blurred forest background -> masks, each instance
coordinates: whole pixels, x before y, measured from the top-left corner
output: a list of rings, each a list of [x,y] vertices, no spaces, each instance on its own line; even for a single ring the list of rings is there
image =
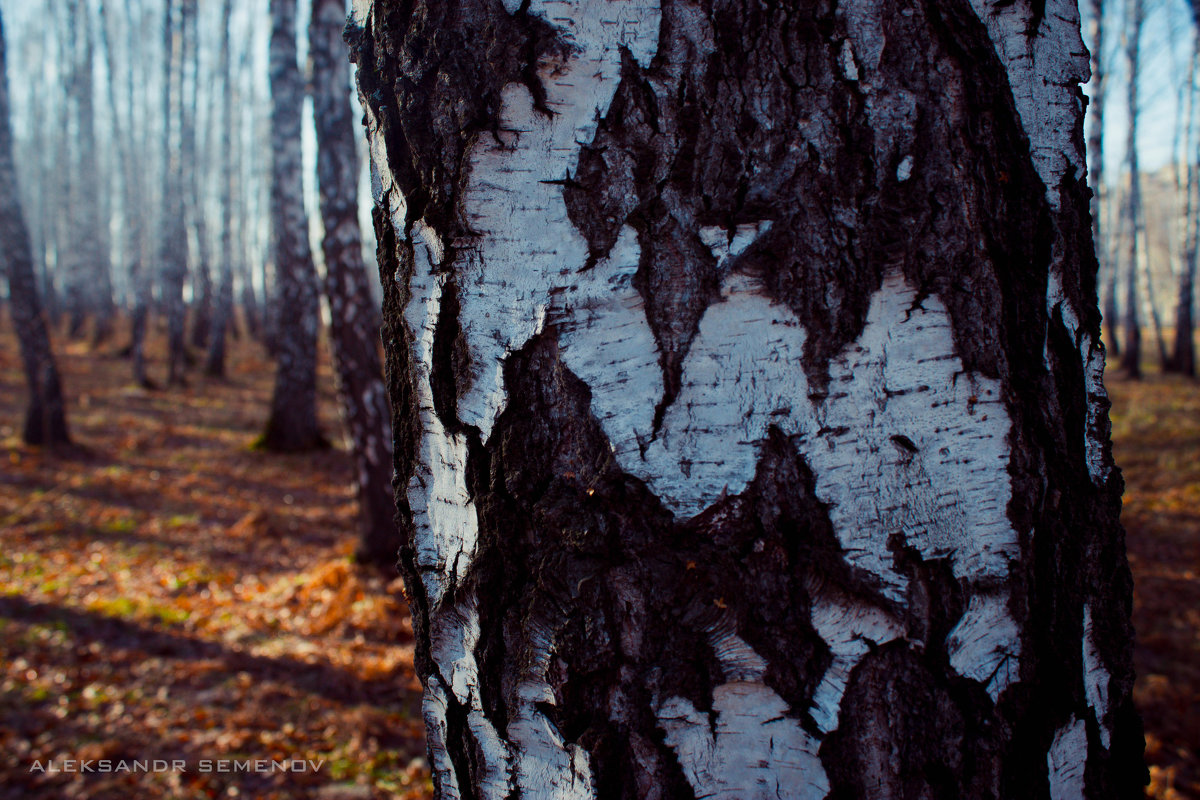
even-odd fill
[[[344,44],[345,0],[0,0],[7,79],[0,125],[0,342],[0,798],[425,797],[431,794],[403,586],[391,566],[389,439],[377,351],[378,287],[370,213],[370,173]],[[1123,516],[1135,581],[1137,700],[1145,717],[1153,798],[1200,798],[1200,391],[1195,379],[1195,277],[1200,225],[1200,115],[1196,9],[1186,0],[1081,0],[1084,40],[1094,53],[1087,138],[1094,213],[1116,456],[1127,483]],[[37,761],[140,759],[296,758],[323,762],[319,770],[293,773],[50,774],[29,768]]]

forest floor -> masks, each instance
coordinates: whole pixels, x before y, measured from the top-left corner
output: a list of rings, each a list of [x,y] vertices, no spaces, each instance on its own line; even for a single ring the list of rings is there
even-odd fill
[[[1105,379],[1112,402],[1114,455],[1126,482],[1122,515],[1134,585],[1135,665],[1137,676],[1134,699],[1144,718],[1151,783],[1146,795],[1160,800],[1200,800],[1200,384],[1180,377],[1151,373],[1140,381],[1125,380],[1115,368]]]
[[[313,454],[280,456],[251,449],[264,422],[274,371],[257,343],[232,342],[228,381],[192,377],[186,389],[147,390],[133,386],[115,344],[94,350],[82,343],[59,346],[76,448],[51,454],[19,442],[24,386],[9,326],[0,323],[0,798],[179,799],[229,797],[334,800],[427,798],[430,794],[410,626],[399,579],[352,562],[355,513],[349,457],[343,446]],[[1124,519],[1135,584],[1137,702],[1144,716],[1152,781],[1146,796],[1159,800],[1200,800],[1200,394],[1195,383],[1154,374],[1137,384],[1109,375],[1116,456],[1127,480]],[[336,442],[342,441],[327,358],[322,359],[321,421]],[[135,760],[168,762],[163,772],[81,772],[88,759],[136,768]],[[162,353],[151,350],[152,375],[162,375]],[[270,762],[289,762],[286,773]]]
[[[10,327],[0,324],[0,798],[179,799],[228,797],[339,800],[430,796],[409,619],[398,578],[352,563],[356,512],[350,459],[343,446],[310,455],[275,455],[251,449],[264,424],[274,370],[257,343],[232,342],[228,381],[205,379],[194,369],[187,388],[149,391],[132,385],[129,362],[114,355],[117,346],[58,345],[75,448],[54,454],[23,446],[19,439],[25,391]],[[167,761],[164,771],[83,772],[82,760],[139,768],[135,761]],[[327,389],[320,398],[321,424],[337,443],[342,437],[333,394]],[[151,377],[164,375],[162,353],[151,349]],[[322,358],[321,387],[334,386],[328,358]]]

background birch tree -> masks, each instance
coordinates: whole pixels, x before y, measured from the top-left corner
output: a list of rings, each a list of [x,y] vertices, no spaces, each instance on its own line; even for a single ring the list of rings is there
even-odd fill
[[[847,0],[832,8],[726,0],[536,0],[358,3],[349,28],[371,140],[399,506],[408,542],[401,555],[414,618],[432,769],[440,797],[636,798],[1135,797],[1144,778],[1141,727],[1131,701],[1130,581],[1118,519],[1121,480],[1111,463],[1084,159],[1080,84],[1089,70],[1075,2],[934,2],[918,5]]]
[[[276,380],[268,422],[260,441],[267,450],[298,451],[324,446],[326,442],[318,426],[316,411],[316,352],[319,318],[318,280],[308,237],[308,222],[302,195],[301,118],[305,89],[297,60],[296,0],[271,0],[270,80],[271,88],[271,215],[276,273],[274,328],[271,333],[276,364]]]
[[[36,281],[32,244],[21,206],[14,159],[3,23],[0,19],[0,240],[3,244],[0,260],[7,281],[13,325],[18,336],[21,359],[29,392],[29,399],[21,437],[25,443],[43,445],[67,444],[70,440],[60,379],[49,336]]]
[[[161,300],[167,323],[168,384],[179,384],[185,380],[186,359],[184,286],[187,278],[188,254],[184,183],[183,144],[186,125],[184,109],[184,73],[187,15],[195,12],[195,0],[166,0],[163,19],[163,90],[162,211],[159,233],[159,259]]]
[[[1104,116],[1106,96],[1108,90],[1105,15],[1108,4],[1102,0],[1090,0],[1090,78],[1092,86],[1087,109],[1089,126],[1086,153],[1089,185],[1093,192],[1090,207],[1093,237],[1098,262],[1098,278],[1099,282],[1110,281],[1097,292],[1104,306],[1103,317],[1108,324],[1108,349],[1113,356],[1120,355],[1117,332],[1115,265],[1108,255],[1105,245],[1107,231],[1103,225],[1105,204],[1108,194],[1105,185],[1104,156]]]
[[[1185,88],[1187,93],[1187,134],[1184,138],[1183,151],[1186,162],[1186,183],[1183,218],[1184,240],[1178,274],[1174,336],[1170,360],[1163,368],[1195,378],[1195,278],[1197,258],[1200,253],[1200,200],[1197,196],[1200,167],[1200,144],[1193,146],[1195,122],[1194,116],[1197,90],[1196,79],[1200,62],[1200,41],[1193,39],[1188,75]],[[1200,30],[1200,8],[1189,2],[1194,29]]]
[[[240,164],[235,166],[235,139],[234,98],[238,96],[231,52],[231,36],[230,32],[232,0],[225,0],[222,6],[219,67],[222,87],[222,107],[219,137],[220,147],[219,161],[220,165],[219,191],[221,200],[219,222],[220,255],[219,260],[220,279],[216,295],[211,334],[208,340],[205,367],[206,374],[216,377],[225,377],[226,336],[234,320],[234,274],[233,205],[239,186],[237,175]]]
[[[82,336],[87,318],[93,320],[92,339],[94,343],[104,342],[111,334],[115,310],[112,285],[110,241],[106,199],[107,193],[102,191],[102,168],[96,131],[93,32],[91,4],[82,0],[67,0],[69,56],[67,91],[69,169],[72,173],[68,198],[68,248],[59,255],[67,255],[67,299],[69,318],[69,335],[73,338]]]
[[[317,164],[321,214],[324,223],[323,250],[326,272],[324,286],[330,309],[330,341],[338,376],[340,401],[356,464],[356,492],[359,504],[360,536],[356,554],[360,560],[391,567],[396,560],[400,542],[396,525],[390,466],[392,459],[390,416],[379,353],[379,314],[370,290],[363,256],[357,197],[359,162],[356,150],[356,128],[350,103],[351,77],[342,35],[346,17],[345,0],[313,0],[309,33],[314,109],[318,147]]]
[[[1139,236],[1141,232],[1141,178],[1139,167],[1137,140],[1138,130],[1138,94],[1141,34],[1145,17],[1144,0],[1127,0],[1126,23],[1123,34],[1129,73],[1126,86],[1128,123],[1126,162],[1129,170],[1129,183],[1124,207],[1127,254],[1125,296],[1123,350],[1120,364],[1132,378],[1140,377],[1141,339],[1139,276],[1141,267],[1139,261]]]

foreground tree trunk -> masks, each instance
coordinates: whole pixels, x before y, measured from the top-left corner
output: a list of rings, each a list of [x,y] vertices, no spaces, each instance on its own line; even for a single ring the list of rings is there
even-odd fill
[[[392,461],[390,416],[379,353],[379,319],[370,292],[362,252],[357,199],[358,160],[355,145],[355,129],[350,100],[351,80],[342,35],[346,17],[345,0],[313,0],[309,37],[313,74],[313,97],[318,147],[317,162],[321,208],[325,231],[323,246],[326,268],[325,289],[331,312],[330,339],[339,379],[339,393],[356,463],[356,485],[360,514],[360,533],[356,556],[362,561],[389,566],[396,562],[400,543],[396,525],[390,466]]]
[[[270,415],[260,443],[265,449],[281,451],[302,451],[327,444],[318,427],[316,411],[316,349],[319,318],[318,280],[310,248],[302,191],[301,125],[304,85],[297,61],[296,32],[296,0],[271,0],[272,30],[270,42],[270,80],[272,96],[271,132],[273,153],[271,196],[271,218],[275,243],[276,285],[274,301],[277,324],[274,354],[277,366]]]
[[[0,19],[0,246],[0,262],[4,265],[9,291],[9,309],[19,342],[22,362],[30,395],[23,431],[23,440],[28,444],[47,445],[66,444],[70,441],[59,375],[53,354],[36,284],[32,247],[22,210],[14,160],[3,24]]]
[[[408,539],[401,555],[416,627],[431,763],[440,797],[595,798],[1129,798],[1144,780],[1141,726],[1131,701],[1131,585],[1118,518],[1121,480],[1111,461],[1083,151],[1081,82],[1088,72],[1076,4],[939,0],[917,5],[845,0],[835,8],[729,0],[526,0],[357,4],[350,28],[372,148],[399,506]]]

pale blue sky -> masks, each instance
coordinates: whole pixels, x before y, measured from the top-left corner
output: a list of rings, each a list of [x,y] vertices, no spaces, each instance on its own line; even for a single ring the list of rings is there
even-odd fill
[[[1181,107],[1178,101],[1180,89],[1186,81],[1193,33],[1190,11],[1185,0],[1146,0],[1147,15],[1142,40],[1142,76],[1139,83],[1141,114],[1139,120],[1138,151],[1142,171],[1156,170],[1179,158],[1171,151],[1176,139],[1177,120]],[[1106,0],[1107,9],[1105,54],[1108,66],[1107,97],[1105,108],[1105,170],[1109,180],[1115,180],[1125,161],[1128,124],[1127,97],[1127,62],[1122,37],[1125,9],[1124,0]],[[1085,42],[1091,47],[1088,13],[1091,4],[1085,2],[1083,8]]]

